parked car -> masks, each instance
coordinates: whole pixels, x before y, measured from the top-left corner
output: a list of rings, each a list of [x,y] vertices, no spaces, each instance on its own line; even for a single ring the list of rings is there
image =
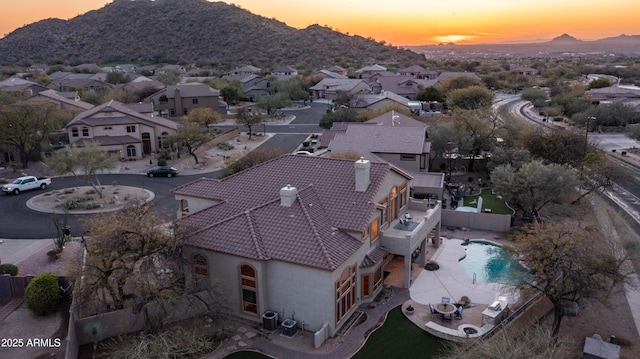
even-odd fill
[[[162,176],[167,177],[172,177],[178,175],[179,171],[176,169],[172,167],[159,167],[161,168],[152,169],[150,170],[146,173],[148,177],[158,177]]]
[[[16,195],[23,191],[39,188],[43,190],[48,186],[51,185],[51,179],[47,177],[24,176],[16,179],[12,182],[8,184],[2,185],[2,191],[7,194],[12,193]]]
[[[296,155],[311,156],[312,154],[311,152],[304,150],[300,150],[295,152]]]

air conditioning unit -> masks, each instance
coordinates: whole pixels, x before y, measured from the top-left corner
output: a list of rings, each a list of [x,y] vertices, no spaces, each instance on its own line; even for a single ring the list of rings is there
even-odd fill
[[[489,307],[487,308],[495,311],[499,311],[501,309],[501,305],[499,301],[494,301],[491,305],[487,306]]]

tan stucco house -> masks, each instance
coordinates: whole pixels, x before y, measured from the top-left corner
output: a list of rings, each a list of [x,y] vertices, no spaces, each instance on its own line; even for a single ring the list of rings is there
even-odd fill
[[[439,238],[441,206],[439,202],[411,198],[409,184],[413,177],[389,163],[375,163],[365,159],[358,161],[288,154],[222,179],[201,178],[172,190],[179,207],[177,225],[187,231],[187,257],[193,265],[193,273],[198,280],[217,285],[230,301],[233,314],[259,323],[265,313],[281,313],[279,320],[295,319],[297,328],[304,322],[305,329],[315,332],[316,346],[337,333],[349,320],[360,304],[373,301],[383,288],[386,267],[393,257],[404,258],[404,287],[409,288],[412,261],[424,267],[427,241],[432,237]]]
[[[153,103],[155,108],[162,117],[177,117],[187,115],[190,110],[197,108],[210,108],[218,113],[226,114],[227,109],[227,105],[223,100],[220,94],[220,91],[205,84],[194,82],[167,86],[167,88],[163,89],[148,97],[146,100]]]
[[[111,101],[81,113],[65,126],[71,144],[81,147],[92,142],[97,142],[104,150],[119,156],[122,160],[135,159],[142,159],[145,155],[155,152],[167,145],[164,141],[169,136],[176,133],[177,124],[173,121],[164,118],[138,112],[115,100]],[[134,104],[133,108],[140,105]]]

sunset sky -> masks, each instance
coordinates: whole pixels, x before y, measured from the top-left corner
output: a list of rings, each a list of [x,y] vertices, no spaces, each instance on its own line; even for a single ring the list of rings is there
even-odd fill
[[[610,0],[606,1],[586,0],[459,0],[437,1],[411,0],[326,0],[320,1],[298,0],[235,0],[226,2],[235,4],[258,15],[276,19],[296,28],[303,28],[312,24],[326,25],[335,30],[352,35],[359,35],[399,46],[429,44],[444,42],[479,43],[546,41],[565,33],[583,40],[590,40],[621,35],[640,35],[640,0]],[[88,11],[100,8],[111,1],[99,0],[0,0],[0,37],[20,27],[47,18],[69,19]]]

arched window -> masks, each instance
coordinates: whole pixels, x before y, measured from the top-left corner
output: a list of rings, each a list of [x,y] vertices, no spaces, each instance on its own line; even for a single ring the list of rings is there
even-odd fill
[[[248,264],[240,265],[241,292],[242,300],[242,308],[244,312],[254,314],[258,314],[257,297],[257,283],[256,272],[254,268]]]
[[[356,299],[356,270],[355,265],[351,267],[347,267],[343,272],[340,279],[335,283],[336,295],[336,307],[335,305],[336,313],[336,324],[343,320],[351,308],[355,305]]]
[[[204,255],[198,254],[194,254],[193,259],[193,263],[194,273],[199,276],[205,277],[209,277],[209,272],[208,259]]]

